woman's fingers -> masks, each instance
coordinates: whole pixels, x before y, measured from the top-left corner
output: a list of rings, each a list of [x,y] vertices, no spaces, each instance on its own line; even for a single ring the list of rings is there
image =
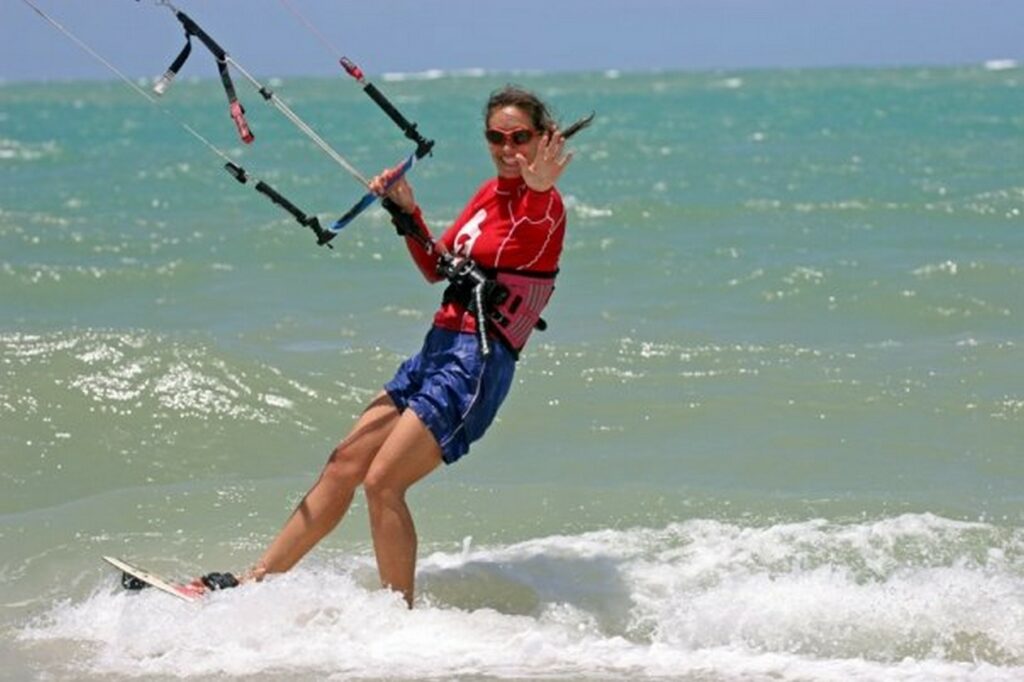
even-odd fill
[[[388,197],[406,211],[411,213],[415,208],[414,194],[411,186],[403,175],[399,175],[401,171],[401,165],[386,169],[369,180],[368,185],[369,190],[380,197]]]
[[[555,184],[566,167],[572,159],[572,153],[566,152],[565,147],[566,140],[560,131],[555,130],[544,134],[539,143],[532,164],[521,153],[516,156],[524,179],[531,188],[540,191],[545,191]]]

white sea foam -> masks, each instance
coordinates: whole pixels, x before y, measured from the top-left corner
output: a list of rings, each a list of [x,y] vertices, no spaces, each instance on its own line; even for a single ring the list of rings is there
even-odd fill
[[[578,203],[573,207],[576,215],[581,218],[585,219],[592,218],[598,218],[609,217],[613,215],[612,209],[592,207],[582,203]]]
[[[39,143],[27,143],[7,138],[0,138],[0,160],[23,161],[34,161],[58,155],[61,150],[55,141],[47,141]]]
[[[266,582],[215,595],[197,607],[156,593],[125,594],[108,575],[91,595],[79,601],[61,601],[18,633],[22,645],[73,641],[87,644],[88,656],[65,663],[80,674],[197,676],[275,674],[288,678],[449,678],[458,676],[694,679],[1011,680],[1024,675],[1024,583],[1021,576],[1024,535],[1020,531],[920,514],[844,524],[817,520],[753,527],[709,520],[684,521],[661,529],[606,530],[572,536],[552,536],[499,547],[470,547],[426,555],[419,568],[421,598],[417,609],[409,613],[396,595],[372,589],[370,557],[306,566]]]
[[[388,82],[398,82],[412,80],[436,80],[444,77],[448,74],[444,70],[438,69],[429,69],[424,71],[414,72],[387,72],[381,75],[381,79]]]
[[[273,368],[265,368],[270,391],[262,392],[254,388],[254,380],[233,369],[201,348],[176,346],[158,338],[138,334],[109,332],[85,332],[66,336],[43,336],[19,334],[0,336],[5,356],[26,363],[61,366],[66,362],[73,362],[58,382],[89,399],[103,411],[117,414],[137,409],[145,411],[170,411],[186,418],[231,418],[267,424],[285,420],[294,423],[296,402],[305,391],[297,384],[278,379]]]
[[[915,269],[912,274],[919,277],[929,277],[942,274],[953,275],[957,275],[959,271],[960,267],[956,261],[950,260],[943,261],[945,262],[934,264],[928,264]]]
[[[1019,67],[1019,63],[1013,59],[992,59],[984,62],[984,69],[991,71],[1002,71],[1015,69]]]
[[[612,209],[608,208],[598,207],[589,205],[581,201],[574,195],[566,195],[564,201],[566,208],[571,209],[578,218],[585,219],[611,217],[613,213]]]
[[[736,89],[743,87],[744,83],[743,79],[738,77],[730,77],[715,81],[711,85],[713,88]]]

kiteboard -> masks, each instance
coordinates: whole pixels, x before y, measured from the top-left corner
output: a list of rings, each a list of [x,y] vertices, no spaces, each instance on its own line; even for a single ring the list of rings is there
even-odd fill
[[[207,590],[201,585],[183,584],[173,581],[151,572],[133,565],[121,559],[110,556],[102,556],[103,560],[122,571],[122,585],[129,589],[139,589],[143,586],[150,586],[188,602],[197,602]]]

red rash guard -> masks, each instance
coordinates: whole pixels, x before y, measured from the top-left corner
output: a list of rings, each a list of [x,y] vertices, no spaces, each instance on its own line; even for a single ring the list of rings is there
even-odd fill
[[[542,193],[529,189],[521,178],[505,178],[497,177],[484,183],[439,241],[448,251],[460,256],[468,257],[485,269],[538,274],[554,274],[557,270],[564,239],[565,216],[562,198],[555,187]],[[476,333],[476,318],[457,302],[442,303],[434,318],[435,326],[454,331]],[[437,253],[429,252],[411,238],[406,238],[407,245],[416,263],[428,281],[437,282],[442,278],[436,271]],[[412,217],[426,234],[430,234],[418,206]]]

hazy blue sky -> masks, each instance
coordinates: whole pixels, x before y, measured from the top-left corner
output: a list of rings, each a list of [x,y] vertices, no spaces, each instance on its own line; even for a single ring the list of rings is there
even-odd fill
[[[1024,59],[1024,0],[526,0],[494,2],[487,0],[290,0],[325,31],[340,50],[373,73],[474,67],[495,70],[720,69],[876,65],[976,64],[991,59]],[[277,0],[177,0],[175,4],[199,22],[246,68],[261,75],[325,74],[336,68],[323,49]],[[182,32],[170,12],[148,0],[34,0],[38,5],[131,76],[153,76],[161,73],[183,44]],[[22,0],[0,0],[0,80],[94,77],[108,78],[109,74],[38,17]],[[190,62],[185,71],[191,75],[214,76],[209,60],[200,65]]]

